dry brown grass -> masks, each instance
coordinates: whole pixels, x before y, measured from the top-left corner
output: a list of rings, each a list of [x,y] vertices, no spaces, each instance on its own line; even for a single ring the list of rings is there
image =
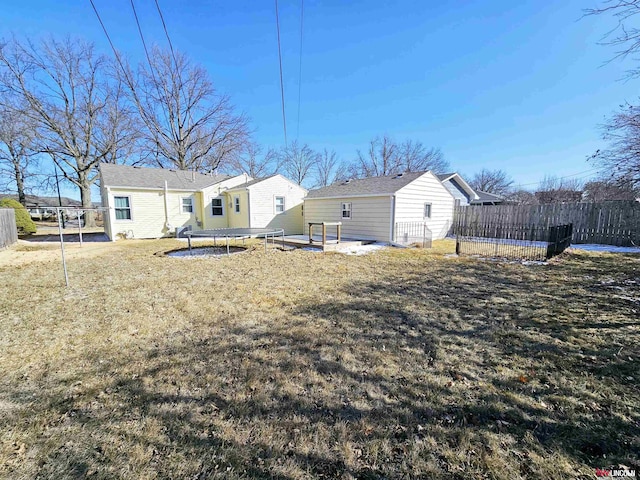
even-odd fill
[[[93,255],[69,255],[71,288],[63,289],[59,261],[52,251],[33,263],[0,266],[3,288],[0,310],[0,478],[193,478],[347,478],[594,478],[594,467],[623,464],[639,469],[640,273],[639,256],[569,253],[545,266],[524,266],[445,257],[454,247],[448,242],[436,242],[434,250],[389,250],[361,257],[303,252],[262,251],[260,246],[229,258],[203,259],[164,258],[154,253],[184,246],[173,240],[110,243]]]

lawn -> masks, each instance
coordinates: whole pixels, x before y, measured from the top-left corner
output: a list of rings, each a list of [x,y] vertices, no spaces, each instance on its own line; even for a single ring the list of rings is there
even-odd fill
[[[271,250],[265,253],[260,245],[228,258],[169,258],[154,254],[184,245],[174,240],[132,241],[68,248],[70,287],[65,290],[57,251],[44,246],[18,246],[0,254],[0,478],[106,479],[321,478],[357,479],[444,478],[595,478],[595,469],[621,465],[640,470],[640,255],[567,252],[544,266],[500,263],[444,255],[455,248],[450,242],[435,242],[433,250],[388,249],[366,256]]]

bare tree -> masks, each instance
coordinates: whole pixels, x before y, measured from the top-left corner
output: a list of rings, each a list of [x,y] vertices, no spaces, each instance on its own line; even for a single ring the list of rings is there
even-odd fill
[[[35,156],[34,145],[35,127],[28,122],[28,117],[21,113],[18,107],[5,105],[0,107],[0,190],[15,190],[18,196],[18,200],[21,204],[26,206],[26,198],[27,182],[37,174],[32,170],[38,165]]]
[[[377,137],[371,140],[369,144],[368,150],[364,153],[358,150],[356,159],[354,165],[353,173],[358,177],[371,177],[391,175],[402,171],[399,148],[397,144],[386,134],[381,137]]]
[[[506,198],[508,202],[517,204],[522,205],[535,205],[539,203],[534,193],[527,190],[521,189],[516,189],[518,190],[511,191]]]
[[[91,187],[98,178],[97,165],[101,162],[125,162],[134,135],[130,132],[127,112],[122,96],[123,92],[117,81],[110,76],[110,59],[96,53],[92,44],[84,41],[68,39],[60,41],[49,39],[36,44],[28,41],[22,43],[15,39],[0,47],[0,85],[26,106],[24,113],[29,122],[33,122],[37,130],[34,140],[36,150],[49,155],[62,172],[65,178],[79,188],[83,208],[91,208]],[[86,215],[87,224],[91,225],[94,217]]]
[[[323,154],[318,155],[315,165],[315,187],[325,187],[337,181],[338,171],[340,166],[338,157],[335,151],[329,151],[325,148],[322,153]]]
[[[155,155],[155,161],[162,167],[171,166],[182,170],[213,171],[222,162],[237,158],[246,147],[249,137],[248,121],[244,115],[236,113],[228,97],[217,91],[204,67],[192,63],[187,56],[179,52],[164,51],[156,47],[152,49],[147,63],[140,63],[136,80],[129,68],[122,71],[124,79],[129,86],[133,101],[137,107],[144,126],[148,153]]]
[[[560,178],[553,176],[545,176],[535,193],[538,202],[542,204],[557,203],[573,203],[581,201],[583,194],[581,180],[573,178]]]
[[[318,154],[312,150],[309,146],[305,144],[301,146],[296,140],[287,147],[283,148],[280,152],[280,164],[283,170],[288,177],[295,182],[300,185],[308,178],[312,171],[312,168],[317,164]]]
[[[273,149],[267,149],[265,152],[262,147],[256,143],[252,142],[248,142],[241,151],[222,162],[219,167],[222,172],[236,175],[245,173],[254,178],[263,178],[277,173],[279,169],[278,152]]]
[[[437,173],[445,173],[450,167],[449,163],[444,157],[442,151],[438,148],[432,147],[428,148],[418,141],[408,140],[399,145],[399,150],[400,164],[403,171],[411,172],[424,171],[428,170]]]
[[[612,60],[625,58],[636,54],[640,49],[640,29],[631,23],[633,18],[640,13],[640,0],[607,0],[597,7],[583,10],[586,16],[609,15],[617,22],[617,26],[606,33],[602,39],[601,44],[614,47],[616,49]],[[627,77],[636,77],[640,75],[640,68],[633,68],[627,72]]]
[[[584,187],[584,196],[587,201],[593,202],[597,202],[617,200],[634,200],[640,197],[640,187],[634,187],[632,183],[628,182],[624,182],[608,179],[596,180],[587,182]]]
[[[469,183],[471,187],[476,190],[503,196],[507,196],[514,182],[510,178],[507,173],[501,170],[490,170],[482,168],[482,170],[474,175]]]
[[[626,104],[602,127],[604,140],[609,144],[607,148],[596,152],[591,159],[599,164],[609,177],[623,183],[629,183],[640,185],[640,107]]]

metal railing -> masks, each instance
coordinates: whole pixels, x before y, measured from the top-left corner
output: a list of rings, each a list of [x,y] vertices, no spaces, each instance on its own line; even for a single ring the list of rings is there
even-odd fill
[[[524,260],[544,261],[563,252],[571,244],[572,224],[558,225],[549,227],[530,225],[510,225],[498,224],[488,225],[480,225],[458,226],[456,237],[456,253],[460,255],[473,255],[485,257]]]
[[[394,242],[406,246],[415,245],[420,246],[423,248],[431,248],[432,244],[432,233],[425,222],[395,222]]]

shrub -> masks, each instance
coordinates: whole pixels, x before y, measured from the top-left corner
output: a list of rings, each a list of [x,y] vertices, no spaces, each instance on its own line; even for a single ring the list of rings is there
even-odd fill
[[[24,234],[32,234],[36,232],[36,226],[26,208],[16,200],[4,198],[0,200],[0,208],[13,208],[15,211],[15,215],[16,225],[19,233]]]

